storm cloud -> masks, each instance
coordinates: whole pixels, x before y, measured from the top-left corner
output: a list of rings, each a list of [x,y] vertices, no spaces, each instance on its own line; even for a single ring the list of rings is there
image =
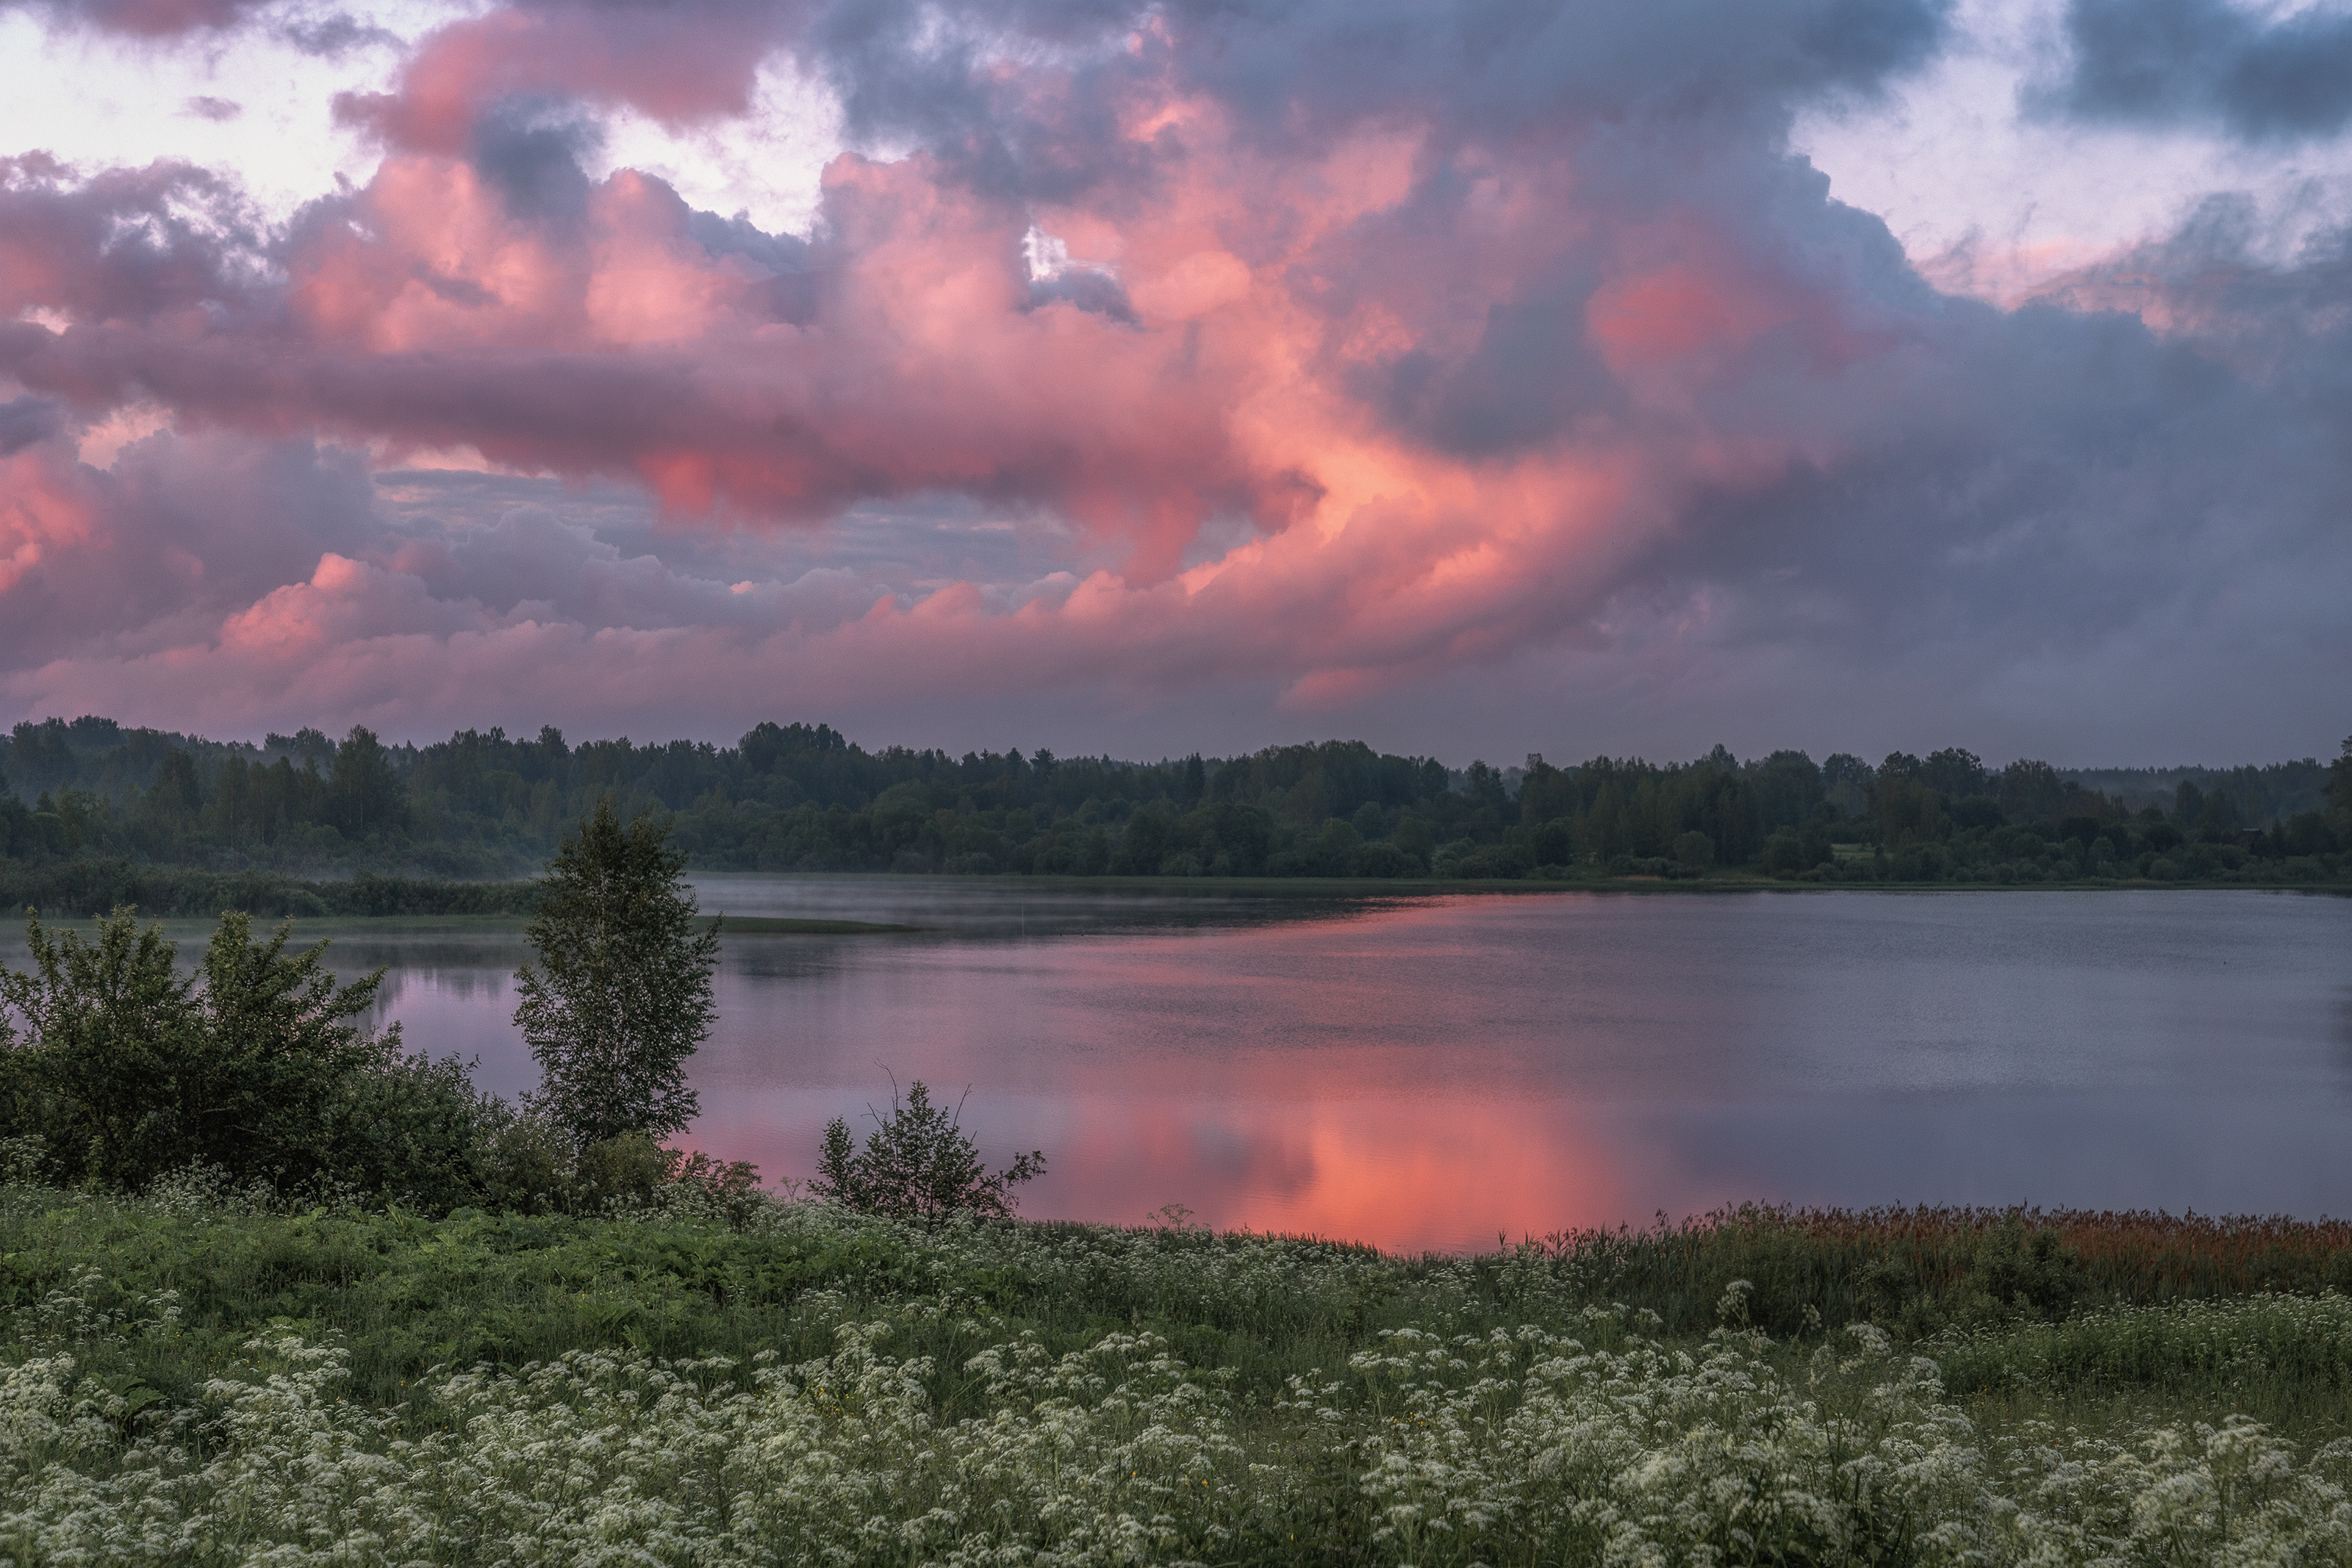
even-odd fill
[[[2064,26],[2074,56],[2066,77],[2042,96],[2050,108],[2086,120],[2157,125],[2210,120],[2250,141],[2335,135],[2352,121],[2352,16],[2314,7],[2276,19],[2217,0],[2070,0]]]

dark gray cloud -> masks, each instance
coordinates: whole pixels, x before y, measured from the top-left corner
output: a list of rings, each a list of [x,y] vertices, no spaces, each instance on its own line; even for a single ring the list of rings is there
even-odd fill
[[[0,457],[9,456],[58,433],[63,428],[63,413],[58,404],[48,400],[27,395],[0,403]]]
[[[510,209],[520,215],[539,218],[575,218],[585,209],[591,184],[581,162],[602,144],[602,125],[562,100],[537,97],[505,99],[488,107],[475,123],[470,151],[471,162],[505,193]]]
[[[277,27],[278,36],[305,53],[323,58],[339,59],[356,49],[401,44],[399,35],[345,13],[338,12],[314,17],[304,17],[282,21]]]
[[[1047,277],[1033,280],[1030,290],[1032,308],[1054,302],[1066,303],[1131,326],[1139,320],[1123,287],[1116,277],[1097,269],[1073,266]]]
[[[745,213],[724,218],[716,213],[696,210],[688,218],[688,233],[713,256],[740,256],[768,270],[779,273],[802,271],[810,265],[810,244],[803,237],[788,234],[771,234],[759,228]]]
[[[770,320],[805,324],[814,315],[819,286],[811,242],[796,235],[763,232],[742,213],[726,218],[713,212],[692,210],[687,219],[687,233],[713,257],[740,257],[767,274],[762,285]]]
[[[1566,6],[1546,0],[1475,0],[1442,6],[1401,0],[1307,0],[1299,4],[1192,0],[1150,8],[1120,0],[1003,0],[959,9],[946,29],[936,8],[914,0],[835,0],[810,25],[806,37],[840,92],[853,138],[923,145],[957,162],[981,188],[1055,202],[1111,183],[1145,184],[1154,164],[1115,128],[1122,99],[1170,72],[1217,99],[1268,140],[1295,153],[1365,121],[1426,119],[1453,134],[1511,138],[1638,117],[1733,125],[1780,124],[1794,104],[1836,95],[1868,95],[1932,57],[1947,33],[1950,0],[1764,0],[1731,6],[1706,0]],[[1057,50],[1069,63],[1070,85],[1040,101],[986,66],[1005,49]],[[1140,27],[1155,41],[1140,50],[1126,47]],[[1155,12],[1171,25],[1146,27]]]
[[[2206,757],[2325,749],[2352,714],[2322,674],[2352,656],[2352,453],[2342,440],[2352,413],[2352,241],[2336,235],[2288,267],[2260,262],[2225,204],[2081,277],[2066,296],[2009,311],[1958,299],[1916,321],[1916,346],[1827,381],[1765,382],[1777,425],[1811,425],[1832,438],[1822,460],[1794,462],[1766,482],[1706,487],[1684,510],[1672,532],[1627,573],[1607,616],[1621,643],[1592,656],[1592,667],[1639,669],[1643,626],[1701,625],[1676,668],[1711,667],[1712,678],[1690,703],[1749,747],[1780,733],[1838,736],[1812,708],[1828,702],[1849,727],[1925,745],[1937,733],[2058,756],[2161,754],[2168,746]],[[1630,724],[1639,701],[1626,700],[1609,723]]]
[[[195,96],[186,100],[185,110],[192,115],[216,122],[225,122],[238,118],[243,112],[243,106],[234,100],[210,96]]]
[[[1183,6],[1186,70],[1270,123],[1294,124],[1300,111],[1332,121],[1418,110],[1471,125],[1486,134],[1635,114],[1730,120],[1833,92],[1873,92],[1892,77],[1926,63],[1943,39],[1950,6],[1940,0],[1769,0],[1730,6],[1706,0],[1664,0],[1651,5],[1560,5],[1535,0],[1484,0],[1435,7],[1402,0],[1320,0],[1302,5],[1226,5],[1201,0]]]
[[[2313,7],[2276,20],[2219,0],[2070,0],[2064,25],[2073,59],[2064,78],[2029,95],[2033,106],[2087,120],[2158,126],[2189,123],[2216,124],[2247,141],[2335,135],[2352,121],[2352,16]]]
[[[268,4],[270,0],[31,0],[26,8],[41,10],[67,23],[105,32],[144,37],[171,37],[201,31],[220,31],[237,26]]]

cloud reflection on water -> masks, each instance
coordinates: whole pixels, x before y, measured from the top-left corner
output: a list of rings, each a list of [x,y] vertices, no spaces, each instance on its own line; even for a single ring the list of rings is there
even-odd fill
[[[887,1102],[889,1071],[971,1095],[966,1118],[992,1163],[1042,1146],[1053,1169],[1024,1198],[1033,1216],[1132,1222],[1173,1201],[1212,1223],[1450,1249],[1747,1199],[1853,1204],[1957,1201],[2352,1213],[2352,1179],[2337,1155],[2352,1128],[2338,958],[2352,942],[2352,902],[2231,894],[1451,898],[1351,910],[1042,898],[1027,937],[1017,889],[747,878],[724,891],[730,909],[898,918],[928,909],[932,933],[915,938],[737,937],[726,946],[718,1032],[692,1069],[706,1108],[693,1137],[717,1154],[756,1160],[771,1179],[807,1173],[825,1119]],[[338,948],[338,967],[393,962],[411,1045],[480,1057],[485,1085],[512,1093],[535,1075],[506,1018],[518,938],[488,933],[455,943],[367,938]]]

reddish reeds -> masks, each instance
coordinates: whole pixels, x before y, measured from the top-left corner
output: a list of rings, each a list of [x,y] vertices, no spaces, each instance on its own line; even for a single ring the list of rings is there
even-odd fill
[[[1738,1278],[1754,1283],[1753,1312],[1769,1330],[1795,1332],[1810,1305],[1830,1324],[1864,1319],[1918,1331],[1992,1316],[2061,1317],[2090,1306],[2134,1306],[2268,1292],[2307,1293],[2352,1286],[2352,1223],[2274,1217],[2177,1217],[2162,1213],[1946,1207],[1848,1210],[1748,1205],[1643,1230],[1559,1232],[1529,1246],[1557,1270],[1594,1293],[1654,1309],[1680,1330],[1706,1326],[1725,1287]]]

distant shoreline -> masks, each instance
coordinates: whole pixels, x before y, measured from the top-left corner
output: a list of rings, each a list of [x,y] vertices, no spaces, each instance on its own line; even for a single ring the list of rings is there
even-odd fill
[[[385,931],[426,924],[437,929],[516,930],[528,919],[537,893],[530,881],[465,882],[360,875],[350,879],[311,879],[141,867],[79,876],[69,862],[31,876],[0,868],[0,908],[13,920],[30,905],[50,921],[87,920],[125,904],[162,920],[212,920],[225,909],[242,909],[260,919],[289,919]],[[2252,883],[2234,880],[2091,879],[2032,883],[1809,881],[1732,873],[1675,878],[1636,876],[1503,879],[921,875],[877,872],[806,873],[703,872],[705,881],[743,878],[910,886],[925,883],[1083,894],[1347,902],[1473,895],[1531,895],[1567,893],[1636,895],[1832,892],[1933,894],[2223,891],[2352,894],[2352,882]],[[922,925],[824,916],[727,915],[723,930],[736,936],[873,936],[918,934]]]
[[[1833,893],[1949,894],[2165,892],[2239,892],[2352,895],[2352,882],[2262,883],[2230,882],[2083,881],[2032,883],[1808,883],[1764,878],[1537,880],[1465,880],[1089,878],[1004,877],[948,880],[1053,886],[1056,892],[1100,891],[1322,902],[1399,900],[1455,895],[1538,895],[1570,894],[1617,896],[1690,896],[1768,893],[1811,895]]]

